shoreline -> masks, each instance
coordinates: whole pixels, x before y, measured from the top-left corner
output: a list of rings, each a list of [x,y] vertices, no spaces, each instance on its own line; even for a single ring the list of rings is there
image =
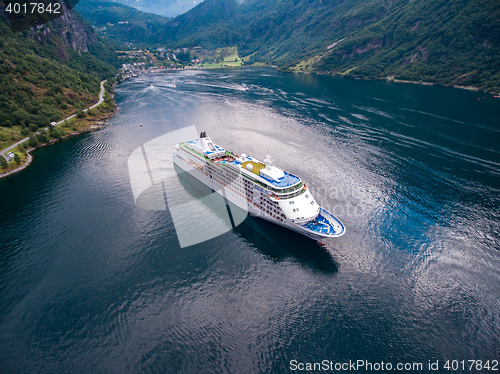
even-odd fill
[[[83,129],[68,134],[59,138],[50,140],[49,142],[41,144],[37,146],[26,149],[26,158],[24,162],[14,169],[4,173],[0,174],[0,179],[19,173],[28,167],[33,162],[34,156],[31,154],[36,150],[47,147],[64,140],[89,132],[93,132],[101,129],[105,126],[106,122],[116,114],[119,108],[116,105],[114,111],[96,120],[97,124],[93,124]],[[494,95],[500,95],[500,93],[487,91],[483,91],[476,87],[470,86],[450,85],[446,85],[430,82],[418,81],[400,80],[389,77],[385,79],[379,78],[353,78],[356,80],[379,81],[420,85],[453,88],[461,89],[471,91],[487,93]],[[325,75],[341,77],[345,79],[350,79],[341,74],[334,74],[325,72],[291,71],[283,70],[276,66],[269,66],[281,73]],[[254,65],[242,65],[240,66],[200,67],[196,68],[202,70],[208,70],[222,68],[234,68],[251,67]],[[102,103],[105,91],[103,85],[107,80],[101,83],[102,91],[99,96],[100,98],[99,102],[84,110],[85,112],[96,107]],[[6,151],[13,149],[20,144],[28,141],[25,139],[8,147],[0,153],[1,158]],[[76,116],[76,113],[56,123],[58,125]],[[114,82],[113,87],[118,83],[124,80]],[[114,102],[114,94],[110,94],[113,99]]]
[[[92,132],[99,130],[105,127],[106,121],[113,117],[118,110],[117,106],[114,111],[96,121],[97,123],[96,125],[92,125],[88,127],[78,131],[72,132],[60,138],[50,140],[49,142],[41,144],[35,147],[27,148],[25,153],[27,154],[26,159],[24,163],[18,167],[10,171],[0,175],[0,179],[16,174],[27,168],[33,161],[34,157],[32,154],[35,151],[42,148],[48,147],[63,140],[69,139],[85,133]]]
[[[387,78],[386,81],[389,82],[413,84],[428,86],[446,87],[450,88],[454,88],[466,90],[471,91],[489,93],[494,95],[498,94],[497,93],[489,91],[483,91],[476,87],[472,86],[450,85],[445,85],[431,82],[421,81],[415,81],[401,80],[392,78],[392,79]],[[383,81],[383,79],[380,80]]]
[[[35,147],[26,148],[26,158],[24,163],[20,164],[14,169],[4,173],[0,174],[0,179],[2,179],[11,176],[20,172],[27,168],[33,162],[34,156],[31,154],[36,150],[47,147],[64,140],[89,132],[100,130],[105,126],[107,120],[111,118],[117,113],[118,109],[115,102],[115,108],[112,113],[108,113],[97,119],[93,120],[87,120],[90,122],[94,121],[98,124],[89,124],[89,126],[77,131],[71,132],[59,138],[53,139],[46,143],[40,144]],[[104,100],[104,84],[107,80],[101,82],[101,91],[99,95],[99,102],[82,111],[87,112],[92,109],[98,107]],[[20,146],[19,145],[28,141],[24,139],[6,148],[0,154],[1,158],[5,152]],[[57,126],[76,116],[76,113],[56,123]],[[114,94],[109,93],[111,97],[114,102]],[[117,82],[115,82],[112,87],[116,86]],[[50,126],[45,129],[46,132]]]
[[[347,79],[375,81],[388,82],[412,84],[418,85],[454,88],[477,92],[488,93],[494,95],[500,95],[500,92],[489,91],[485,91],[473,86],[465,86],[449,84],[442,84],[433,82],[421,81],[415,81],[396,79],[391,76],[384,78],[349,78],[344,75],[346,74],[315,71],[296,71],[283,69],[275,65],[271,65],[264,63],[260,64],[253,64],[249,65],[245,64],[239,65],[223,65],[206,67],[208,66],[194,66],[186,67],[181,70],[204,70],[225,69],[251,67],[267,67],[272,68],[281,73],[312,75],[324,75],[340,77]]]
[[[299,71],[285,70],[278,67],[275,69],[279,72],[284,73],[297,74],[324,75],[340,77],[347,79],[374,81],[401,83],[421,85],[462,89],[464,90],[487,93],[494,95],[500,95],[500,91],[499,93],[492,91],[485,91],[473,86],[465,86],[449,84],[443,84],[431,82],[421,81],[413,81],[396,79],[391,76],[386,78],[349,78],[345,76],[345,74],[340,73],[336,73],[308,71]]]

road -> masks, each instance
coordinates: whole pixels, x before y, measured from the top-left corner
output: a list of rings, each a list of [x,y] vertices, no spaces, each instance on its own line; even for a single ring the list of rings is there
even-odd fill
[[[104,86],[103,86],[106,81],[105,79],[104,81],[100,82],[100,86],[99,101],[95,104],[88,108],[83,111],[86,112],[89,110],[94,108],[100,104],[104,101],[103,94],[104,96]],[[29,137],[27,137],[23,139],[14,144],[0,152],[1,157],[2,156],[16,147],[20,144],[24,142],[29,140]],[[76,114],[73,115],[62,120],[56,123],[56,126],[61,124],[65,121],[70,119],[76,116]],[[44,129],[48,131],[48,127]]]

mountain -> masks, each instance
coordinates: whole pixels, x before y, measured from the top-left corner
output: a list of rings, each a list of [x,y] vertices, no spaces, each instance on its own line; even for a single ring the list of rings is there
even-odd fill
[[[315,69],[328,72],[344,72],[349,70],[352,75],[358,77],[375,77],[380,78],[393,77],[406,80],[435,82],[443,84],[472,85],[488,91],[500,91],[500,85],[500,2],[493,0],[477,0],[472,2],[467,0],[433,0],[431,1],[416,1],[399,5],[386,14],[380,21],[371,23],[326,52],[312,63]]]
[[[132,7],[143,12],[152,13],[167,17],[174,17],[181,14],[186,12],[202,2],[204,0],[162,0],[160,1],[156,0],[116,0],[116,2],[127,6]]]
[[[192,47],[200,45],[209,49],[228,46],[232,45],[241,39],[237,29],[232,27],[236,20],[241,17],[241,10],[237,0],[206,0],[191,10],[183,14],[168,22],[166,26],[159,30],[152,41],[164,45],[175,47],[190,46]]]
[[[12,127],[17,132],[25,135],[62,118],[64,114],[74,113],[77,109],[88,105],[96,100],[99,89],[99,82],[116,74],[119,62],[115,52],[116,45],[95,35],[91,26],[74,11],[70,11],[44,25],[20,32],[12,32],[7,18],[4,12],[0,12],[0,127]]]
[[[105,0],[80,0],[78,4],[75,8],[86,20],[96,27],[100,35],[105,36],[113,40],[123,43],[132,43],[141,44],[150,43],[156,33],[169,22],[167,18],[154,14],[141,12],[134,8],[111,1]]]
[[[361,78],[422,80],[448,85],[473,85],[482,89],[500,91],[500,2],[496,0],[314,0],[247,0],[241,3],[234,0],[206,0],[194,8],[170,21],[149,40],[153,43],[173,47],[191,47],[198,46],[213,48],[235,45],[249,63],[262,62],[276,65],[286,71],[305,71],[347,75]]]

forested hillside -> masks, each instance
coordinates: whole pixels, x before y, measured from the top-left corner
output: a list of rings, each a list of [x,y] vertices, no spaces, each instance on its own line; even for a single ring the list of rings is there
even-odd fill
[[[277,65],[284,70],[344,74],[355,77],[421,80],[448,85],[473,85],[482,89],[500,91],[500,2],[496,0],[421,0],[417,1],[399,0],[271,0],[267,1],[247,0],[240,4],[235,0],[205,0],[202,4],[170,21],[150,39],[150,43],[179,47],[199,46],[213,48],[236,45],[242,56],[248,56],[248,62],[262,62]]]
[[[488,91],[500,91],[500,2],[495,0],[478,0],[474,1],[460,0],[434,0],[430,1],[416,1],[397,7],[377,22],[372,23],[347,38],[330,50],[321,58],[313,62],[312,67],[317,70],[325,71],[344,72],[348,70],[351,75],[359,77],[375,77],[380,78],[393,77],[406,80],[437,82],[441,84],[472,85]]]
[[[131,7],[133,7],[138,10],[145,12],[153,13],[167,17],[174,17],[178,15],[186,12],[203,1],[204,0],[182,0],[184,1],[178,0],[116,0],[116,2]]]
[[[23,135],[27,135],[37,129],[61,118],[65,114],[70,114],[96,100],[99,90],[99,82],[116,74],[119,63],[115,53],[115,46],[108,41],[99,38],[92,32],[92,27],[75,12],[71,11],[47,24],[17,33],[11,31],[5,14],[0,14],[0,127],[14,127]]]
[[[496,0],[309,0],[246,0],[242,2],[235,0],[206,0],[189,11],[171,20],[105,0],[82,0],[77,7],[106,36],[117,41],[135,43],[138,47],[151,46],[172,48],[200,46],[209,49],[236,46],[247,64],[264,63],[275,65],[284,71],[336,74],[359,78],[423,81],[447,85],[473,86],[488,91],[500,92],[500,1]]]
[[[150,43],[154,38],[154,34],[158,32],[168,22],[168,18],[150,13],[145,13],[124,5],[108,0],[80,0],[78,4],[75,8],[88,22],[97,27],[98,33],[103,36],[122,43],[133,43],[141,45]]]
[[[209,49],[229,46],[241,41],[244,23],[239,27],[235,25],[239,22],[247,22],[247,20],[242,19],[242,9],[239,5],[236,0],[206,0],[198,6],[168,22],[154,37],[150,42],[176,47],[188,46],[189,47],[199,45]]]

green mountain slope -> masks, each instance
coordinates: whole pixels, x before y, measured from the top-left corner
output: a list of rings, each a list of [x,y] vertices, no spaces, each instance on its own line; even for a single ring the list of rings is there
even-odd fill
[[[97,100],[99,89],[99,82],[116,74],[119,62],[115,53],[115,46],[108,41],[98,38],[93,32],[91,28],[76,12],[72,11],[40,27],[16,33],[13,33],[4,14],[0,14],[0,127],[16,127],[18,132],[26,136],[37,129],[61,118]]]
[[[303,57],[311,57],[316,53],[337,40],[381,19],[385,15],[391,11],[394,2],[390,0],[366,0],[361,2],[357,0],[323,0],[319,1],[301,0],[274,0],[268,1],[248,0],[240,4],[234,0],[206,0],[202,4],[169,22],[161,32],[157,34],[157,42],[173,43],[177,46],[190,44],[194,42],[200,43],[204,46],[208,43],[218,47],[223,47],[227,40],[237,42],[239,50],[249,54],[256,53],[254,60],[277,63],[283,66],[291,65]]]
[[[201,45],[209,49],[228,46],[232,45],[241,39],[240,30],[233,25],[241,18],[241,10],[236,0],[206,0],[198,6],[168,22],[166,26],[157,33],[152,41],[158,44],[166,45],[174,47],[193,46]]]
[[[134,7],[136,9],[145,12],[153,13],[167,17],[174,17],[181,14],[186,12],[203,1],[204,0],[192,0],[188,1],[186,0],[182,1],[176,0],[164,0],[160,1],[156,0],[116,0],[116,2],[130,7]]]
[[[313,67],[322,71],[344,72],[349,69],[349,73],[355,76],[385,78],[389,76],[407,80],[420,80],[448,84],[473,85],[486,90],[500,90],[500,2],[493,0],[481,0],[472,2],[465,0],[434,0],[432,1],[417,1],[397,7],[378,21],[371,24],[342,41],[313,63]]]
[[[104,0],[80,0],[78,4],[75,8],[88,22],[97,27],[99,34],[122,43],[127,42],[140,44],[151,43],[154,39],[154,34],[158,32],[168,22],[168,18],[149,13],[145,13],[132,8],[112,1]]]
[[[169,22],[149,40],[154,43],[174,47],[191,47],[199,45],[208,48],[237,45],[242,55],[251,55],[249,62],[264,62],[273,64],[290,71],[300,70],[349,75],[355,77],[423,80],[444,84],[471,84],[486,90],[500,90],[500,36],[500,3],[496,0],[421,0],[417,1],[399,0],[271,0],[267,1],[247,0],[240,4],[233,0],[206,0],[201,4]]]

